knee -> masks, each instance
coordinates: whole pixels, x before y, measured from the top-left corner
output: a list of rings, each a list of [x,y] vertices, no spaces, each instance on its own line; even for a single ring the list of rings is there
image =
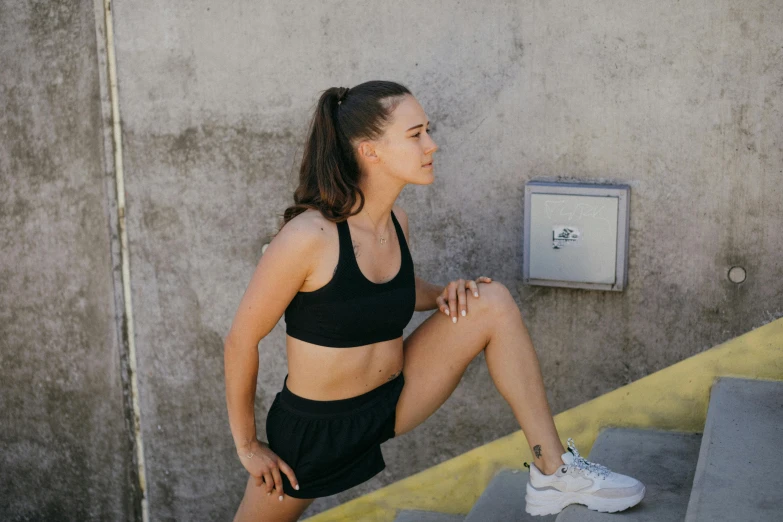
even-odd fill
[[[473,300],[473,303],[478,303],[483,310],[493,316],[497,316],[509,312],[509,310],[517,309],[516,303],[509,289],[502,283],[493,279],[491,283],[478,283],[479,298]]]

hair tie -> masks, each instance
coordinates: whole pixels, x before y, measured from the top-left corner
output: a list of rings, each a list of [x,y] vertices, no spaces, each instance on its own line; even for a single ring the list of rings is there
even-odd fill
[[[341,105],[342,102],[347,95],[350,89],[351,88],[345,88],[345,90],[339,95],[338,96],[338,102],[337,100],[338,105]]]

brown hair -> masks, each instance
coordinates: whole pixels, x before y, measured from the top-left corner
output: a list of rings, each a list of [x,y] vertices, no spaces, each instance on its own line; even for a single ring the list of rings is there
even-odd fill
[[[294,193],[294,204],[285,209],[281,228],[297,215],[310,208],[319,210],[329,221],[340,222],[361,211],[365,200],[364,195],[358,185],[361,173],[352,144],[354,140],[375,139],[381,137],[391,114],[405,94],[412,94],[405,86],[390,81],[368,81],[352,88],[332,87],[322,92],[310,124],[299,173],[299,184]],[[361,198],[361,204],[353,215],[349,212],[357,200]]]

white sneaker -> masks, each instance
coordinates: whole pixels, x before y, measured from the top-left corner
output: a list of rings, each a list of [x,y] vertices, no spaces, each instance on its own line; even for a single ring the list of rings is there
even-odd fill
[[[644,497],[646,488],[641,482],[631,477],[613,472],[601,465],[588,461],[580,456],[572,440],[568,438],[568,451],[561,456],[564,463],[553,475],[544,475],[534,464],[530,465],[529,480],[526,487],[526,513],[533,515],[544,515],[557,514],[568,505],[576,503],[585,505],[589,509],[601,512],[614,512],[623,510],[638,504]]]

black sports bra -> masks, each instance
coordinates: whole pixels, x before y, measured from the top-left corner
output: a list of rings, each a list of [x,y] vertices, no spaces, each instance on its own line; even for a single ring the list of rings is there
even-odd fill
[[[285,310],[286,333],[292,337],[311,343],[336,348],[360,346],[397,338],[402,336],[403,329],[412,317],[415,305],[415,286],[413,262],[401,228],[392,210],[391,215],[401,249],[401,267],[396,276],[388,282],[375,283],[367,279],[360,270],[354,254],[349,227],[346,221],[336,223],[339,237],[339,257],[337,267],[331,280],[321,288],[307,292],[298,292]]]

